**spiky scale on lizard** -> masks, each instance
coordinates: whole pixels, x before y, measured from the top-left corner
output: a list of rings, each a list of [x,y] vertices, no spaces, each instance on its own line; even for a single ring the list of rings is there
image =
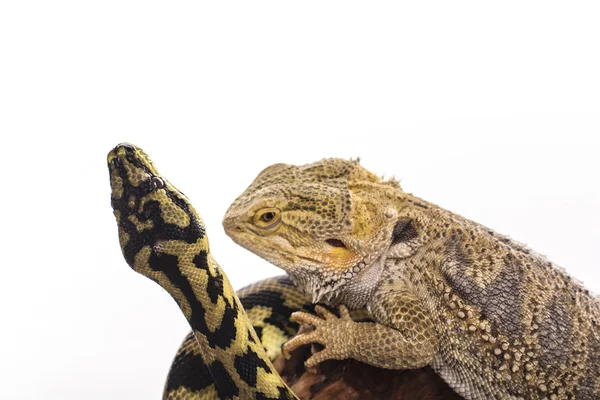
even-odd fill
[[[238,243],[285,270],[299,287],[314,300],[331,306],[366,307],[375,323],[368,325],[326,316],[321,323],[305,314],[296,315],[298,320],[311,322],[328,328],[287,345],[288,352],[299,344],[315,341],[324,344],[326,353],[312,361],[330,358],[352,357],[383,368],[415,368],[428,363],[459,393],[468,399],[547,398],[600,399],[600,301],[554,264],[515,241],[403,191],[397,182],[382,180],[353,161],[327,159],[309,165],[297,166],[278,164],[265,169],[229,209],[224,220],[225,231]]]

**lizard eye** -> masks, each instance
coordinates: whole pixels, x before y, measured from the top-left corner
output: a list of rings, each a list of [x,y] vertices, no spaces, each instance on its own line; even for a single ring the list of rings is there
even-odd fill
[[[257,212],[254,219],[255,225],[256,225],[262,228],[273,228],[278,225],[281,219],[280,210],[276,208],[266,208]]]
[[[272,221],[275,217],[276,214],[273,212],[267,212],[261,215],[261,220],[266,223],[268,223]]]

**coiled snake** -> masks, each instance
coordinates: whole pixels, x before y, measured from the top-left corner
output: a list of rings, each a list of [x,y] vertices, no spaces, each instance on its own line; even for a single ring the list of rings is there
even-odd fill
[[[285,276],[265,280],[240,290],[237,296],[225,275],[210,253],[204,224],[186,196],[160,175],[149,158],[141,149],[129,144],[120,144],[108,154],[108,164],[112,191],[111,202],[117,222],[119,240],[125,260],[137,272],[156,282],[174,298],[191,326],[192,332],[184,341],[172,365],[164,392],[164,399],[296,399],[270,362],[280,353],[281,346],[299,327],[288,318],[296,310],[312,310],[311,306]]]

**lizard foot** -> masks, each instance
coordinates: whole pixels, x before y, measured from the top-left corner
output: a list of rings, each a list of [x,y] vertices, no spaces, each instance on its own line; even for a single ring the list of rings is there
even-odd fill
[[[291,319],[300,324],[305,323],[312,325],[315,329],[311,332],[299,335],[287,342],[283,347],[283,355],[289,359],[290,353],[301,346],[308,344],[318,343],[326,347],[312,356],[304,363],[307,368],[313,368],[321,362],[331,359],[341,360],[343,359],[352,358],[352,352],[355,341],[354,331],[357,323],[352,320],[346,307],[342,305],[339,309],[340,318],[322,306],[318,305],[314,308],[318,315],[314,315],[306,312],[296,312],[292,314]]]

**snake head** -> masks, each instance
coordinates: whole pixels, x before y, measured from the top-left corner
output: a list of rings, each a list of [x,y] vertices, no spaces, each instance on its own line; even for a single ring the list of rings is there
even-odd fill
[[[150,159],[143,150],[131,144],[121,143],[108,153],[107,157],[111,187],[111,204],[118,224],[120,245],[125,258],[130,266],[134,265],[135,257],[143,247],[148,246],[155,250],[165,241],[174,240],[181,240],[192,243],[205,236],[204,223],[191,206],[187,197],[160,175]]]

